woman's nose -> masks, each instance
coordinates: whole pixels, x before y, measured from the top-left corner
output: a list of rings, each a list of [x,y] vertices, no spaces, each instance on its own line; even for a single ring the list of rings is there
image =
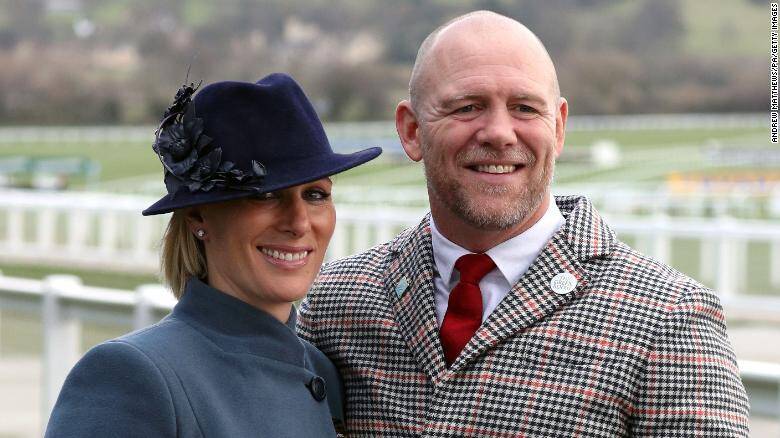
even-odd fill
[[[285,203],[280,222],[280,226],[281,230],[294,236],[299,237],[304,235],[311,230],[311,224],[309,216],[308,207],[305,200],[295,197]]]

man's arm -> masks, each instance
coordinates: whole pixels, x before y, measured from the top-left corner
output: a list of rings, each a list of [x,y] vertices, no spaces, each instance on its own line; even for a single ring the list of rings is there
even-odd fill
[[[296,328],[299,336],[308,341],[315,346],[317,346],[313,319],[313,300],[316,293],[317,284],[316,281],[298,308],[298,316]]]
[[[672,310],[669,317],[662,326],[653,349],[649,354],[644,383],[635,412],[632,431],[634,436],[658,437],[681,436],[733,437],[747,437],[749,408],[748,399],[741,380],[734,353],[728,340],[722,308],[718,299],[713,292],[707,289],[694,289],[684,294]]]

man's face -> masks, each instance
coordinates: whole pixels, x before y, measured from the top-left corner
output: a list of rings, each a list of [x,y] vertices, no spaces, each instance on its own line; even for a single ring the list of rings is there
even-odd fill
[[[555,91],[553,75],[547,65],[539,60],[542,54],[523,42],[471,36],[467,38],[456,37],[440,43],[432,57],[418,111],[420,146],[429,188],[432,212],[438,213],[437,221],[458,219],[475,228],[483,230],[506,230],[522,223],[537,210],[547,195],[553,172],[555,160],[561,149],[566,108]]]

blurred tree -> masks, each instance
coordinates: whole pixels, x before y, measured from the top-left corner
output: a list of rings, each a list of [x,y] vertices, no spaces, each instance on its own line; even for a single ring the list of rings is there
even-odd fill
[[[706,9],[690,8],[696,0],[400,0],[391,2],[375,0],[177,0],[158,2],[127,0],[0,0],[0,123],[155,123],[191,67],[190,80],[255,80],[272,71],[290,71],[315,99],[325,120],[391,119],[396,102],[404,96],[411,64],[422,39],[437,26],[451,18],[471,10],[490,9],[518,19],[538,34],[555,60],[564,94],[569,97],[574,114],[683,111],[760,111],[766,107],[766,60],[758,53],[726,57],[720,55],[716,43],[710,51],[685,52],[689,38],[707,42],[706,35],[691,32],[718,32],[713,41],[734,29],[744,28],[740,14],[712,30],[689,26],[693,19],[706,20]],[[735,0],[729,8],[764,18],[762,1]]]

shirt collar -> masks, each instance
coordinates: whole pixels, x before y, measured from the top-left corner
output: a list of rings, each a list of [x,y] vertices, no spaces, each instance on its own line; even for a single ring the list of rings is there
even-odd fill
[[[547,209],[542,217],[528,229],[522,233],[497,245],[486,252],[493,260],[501,273],[511,286],[519,280],[553,236],[565,221],[551,194]],[[452,242],[442,235],[436,227],[432,216],[430,223],[434,261],[439,274],[448,285],[452,286],[454,265],[458,258],[472,252]]]

